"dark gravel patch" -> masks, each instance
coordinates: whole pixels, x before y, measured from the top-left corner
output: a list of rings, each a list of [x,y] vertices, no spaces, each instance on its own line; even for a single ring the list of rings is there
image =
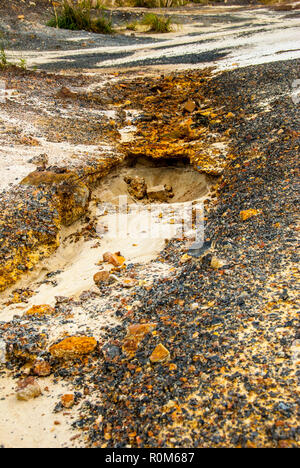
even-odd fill
[[[227,47],[223,53],[220,49],[201,53],[197,54],[196,53],[190,54],[178,55],[171,57],[164,56],[154,59],[148,59],[135,61],[131,62],[129,61],[124,64],[117,65],[120,68],[126,68],[142,66],[161,65],[189,64],[208,63],[208,64],[222,58],[226,57],[230,52]],[[103,68],[111,68],[111,66],[103,66]]]

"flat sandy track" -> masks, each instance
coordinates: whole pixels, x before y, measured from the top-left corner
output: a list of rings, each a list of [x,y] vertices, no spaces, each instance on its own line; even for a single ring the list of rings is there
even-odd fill
[[[124,173],[116,167],[93,191],[87,216],[60,231],[60,246],[55,253],[22,276],[20,281],[1,294],[0,327],[0,357],[5,363],[0,369],[0,445],[7,447],[59,447],[68,446],[121,447],[300,447],[300,433],[298,411],[299,371],[299,326],[296,291],[299,277],[297,247],[299,229],[295,215],[298,206],[299,106],[294,84],[299,77],[299,57],[294,33],[296,12],[230,9],[218,16],[208,12],[205,20],[197,18],[177,35],[100,37],[84,33],[58,32],[21,21],[15,34],[15,49],[9,53],[16,59],[24,55],[29,66],[61,71],[60,75],[11,69],[1,73],[6,90],[0,106],[0,133],[1,202],[12,209],[28,201],[32,207],[21,220],[16,211],[2,231],[8,233],[0,247],[8,256],[17,241],[24,244],[30,223],[49,231],[49,220],[54,220],[52,192],[19,187],[19,182],[38,165],[29,159],[47,153],[49,168],[70,168],[79,175],[84,168],[95,169],[122,160],[120,141],[151,155],[154,148],[161,149],[160,133],[173,133],[185,117],[181,108],[188,98],[200,100],[199,108],[190,115],[194,124],[201,109],[203,125],[182,136],[181,147],[193,152],[193,142],[223,163],[222,175],[206,206],[205,231],[208,246],[201,259],[187,255],[190,242],[173,239],[166,245],[164,239],[144,241],[140,232],[135,239],[119,239],[105,232],[111,218],[96,210],[98,200],[118,196]],[[182,183],[187,185],[189,167],[185,166],[158,169],[140,164],[129,169],[145,176],[148,183],[171,182],[179,202],[203,197],[216,179],[194,172],[192,190],[183,191],[177,174],[182,170]],[[51,357],[48,346],[69,335],[95,337],[99,345],[87,358],[64,362]],[[36,378],[43,392],[39,398],[26,402],[15,399],[16,381],[33,372],[32,365],[37,356],[51,366],[51,376]],[[92,283],[104,250],[121,251],[128,267],[115,273],[119,281],[97,286]],[[129,325],[154,322],[156,328],[144,336],[134,356],[127,357],[124,346]],[[169,361],[151,366],[148,359],[159,342],[170,352]],[[156,74],[157,64],[171,70],[192,65],[201,69],[169,77]],[[52,315],[24,316],[31,306],[46,303],[56,308]],[[74,393],[75,405],[68,409],[61,407],[61,395]],[[207,65],[235,69],[211,75],[201,68]],[[131,289],[122,287],[122,280],[130,278],[135,281]],[[201,60],[199,54],[223,54],[227,55]],[[240,213],[250,209],[254,215],[243,221]],[[153,116],[144,123],[137,121],[143,114]],[[220,261],[219,268],[213,268],[212,256]],[[160,212],[159,216],[172,225],[170,217]],[[201,140],[193,140],[196,131],[201,131]],[[36,39],[29,39],[31,29],[35,28]],[[137,74],[134,66],[148,65]],[[70,39],[75,37],[81,45],[75,47]],[[96,41],[85,49],[81,42]],[[114,67],[114,73],[103,67]],[[3,344],[8,354],[3,357]],[[78,72],[77,67],[91,73]]]
[[[266,8],[250,8],[234,6],[221,8],[210,7],[200,8],[190,6],[171,12],[180,24],[173,33],[161,34],[133,33],[125,30],[125,26],[130,20],[141,17],[147,9],[115,10],[111,12],[117,33],[111,37],[78,31],[71,32],[46,27],[45,23],[51,14],[48,7],[47,13],[28,9],[22,19],[11,12],[7,15],[4,9],[0,27],[6,33],[8,54],[12,58],[20,57],[26,60],[27,65],[49,70],[114,68],[140,68],[140,66],[186,68],[213,65],[220,69],[225,69],[260,63],[299,57],[300,51],[296,41],[299,36],[299,10],[285,11],[276,11]]]

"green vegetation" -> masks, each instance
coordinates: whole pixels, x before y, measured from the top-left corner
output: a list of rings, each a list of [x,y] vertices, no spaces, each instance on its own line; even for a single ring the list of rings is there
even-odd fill
[[[8,61],[6,52],[3,44],[1,44],[0,47],[0,70],[3,70],[9,67],[15,66],[16,67],[23,68],[21,69],[26,70],[27,68],[26,60],[24,58],[20,58],[19,60],[19,64],[15,64]]]
[[[146,13],[140,21],[135,20],[127,24],[126,27],[127,30],[135,31],[139,30],[139,26],[146,26],[148,31],[148,32],[163,33],[167,33],[172,31],[172,26],[175,22],[173,18],[162,15],[157,15],[153,13]]]
[[[167,33],[171,31],[172,29],[172,25],[175,21],[170,17],[166,17],[162,15],[157,15],[153,13],[146,13],[141,21],[141,24],[144,25],[149,26],[149,32],[163,33]]]
[[[0,47],[0,69],[6,68],[9,64],[7,60],[7,58],[5,50],[3,44]]]
[[[133,21],[127,24],[126,27],[127,30],[136,31],[139,24],[140,23],[136,20],[134,21]]]
[[[26,59],[22,58],[21,58],[19,60],[19,67],[23,69],[24,70],[28,69],[27,68],[27,66]]]
[[[82,30],[89,31],[101,34],[111,34],[113,30],[111,21],[102,10],[101,16],[95,19],[91,18],[92,0],[86,0],[76,4],[67,0],[62,0],[60,15],[54,6],[54,17],[46,24],[49,26],[63,29],[74,30]],[[97,9],[102,9],[99,2],[95,5]]]
[[[5,49],[8,43],[3,32],[1,30],[0,32],[0,70],[3,70],[9,67],[16,67],[21,68],[24,70],[28,69],[27,68],[26,59],[22,58],[19,58],[19,63],[12,63],[8,61],[7,54]]]
[[[188,3],[188,0],[134,0],[134,6],[138,7],[149,8],[170,8],[175,7],[182,6]]]

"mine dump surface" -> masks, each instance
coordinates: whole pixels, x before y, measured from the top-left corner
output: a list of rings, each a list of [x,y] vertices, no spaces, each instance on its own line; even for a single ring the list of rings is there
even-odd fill
[[[289,8],[253,6],[187,6],[171,10],[181,24],[168,34],[127,31],[125,23],[141,18],[144,8],[113,8],[111,14],[116,30],[113,36],[45,27],[53,12],[47,2],[11,2],[11,8],[0,4],[0,23],[8,64],[0,70],[0,447],[186,448],[190,447],[295,448],[300,446],[299,414],[298,410],[300,338],[297,301],[299,224],[297,219],[299,163],[299,10],[296,2]]]

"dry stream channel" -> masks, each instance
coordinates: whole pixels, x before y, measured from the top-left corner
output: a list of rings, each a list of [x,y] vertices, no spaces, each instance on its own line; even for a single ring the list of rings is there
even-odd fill
[[[193,211],[200,215],[203,203],[208,196],[214,177],[198,172],[183,163],[167,165],[167,163],[154,164],[148,159],[127,167],[117,168],[99,182],[98,187],[93,191],[87,215],[69,227],[63,228],[60,234],[60,247],[52,256],[39,263],[32,272],[24,276],[19,282],[2,294],[1,303],[5,304],[13,290],[30,288],[36,292],[28,301],[26,308],[36,305],[45,304],[55,305],[57,296],[65,296],[78,299],[82,292],[90,289],[94,284],[93,277],[100,269],[99,264],[105,252],[120,252],[127,263],[139,263],[146,264],[155,258],[171,238],[184,234],[190,243],[196,237],[195,225],[190,223]],[[124,179],[129,178],[145,182],[145,196],[141,199],[137,199]],[[92,222],[96,232],[94,239],[87,239],[83,236],[76,235]],[[5,315],[1,319],[9,320],[15,312],[15,304],[5,308]],[[106,269],[113,269],[112,265],[104,264]]]

